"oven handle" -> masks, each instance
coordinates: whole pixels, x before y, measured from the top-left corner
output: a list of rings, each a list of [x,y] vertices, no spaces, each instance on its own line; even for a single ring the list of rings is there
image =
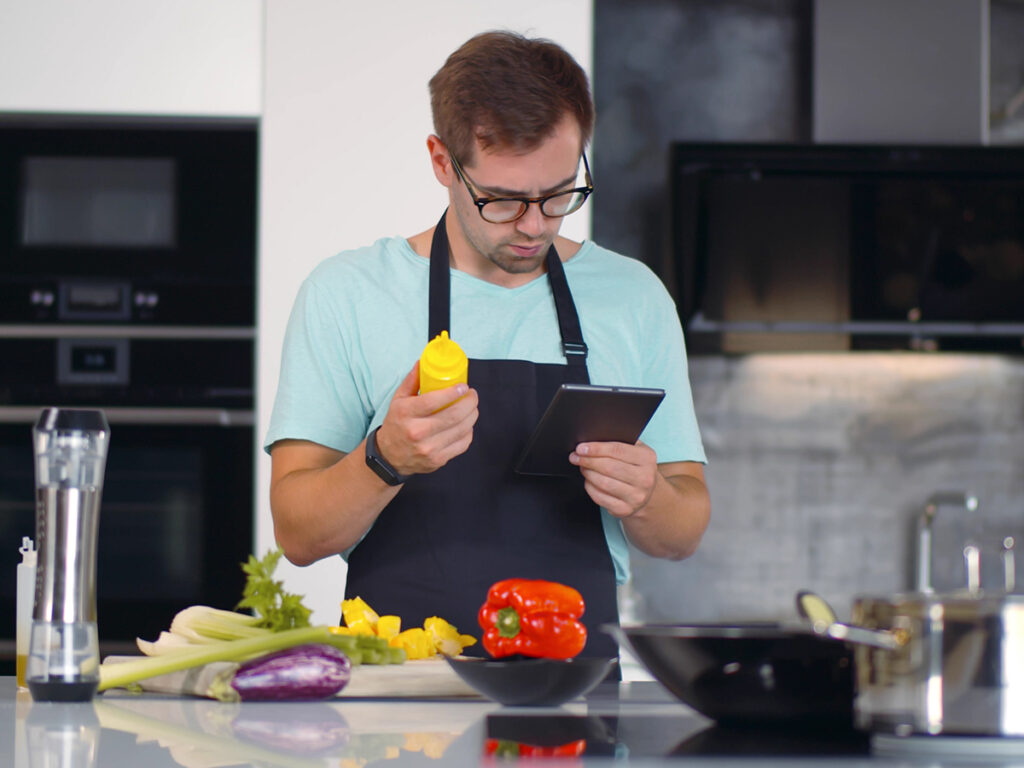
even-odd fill
[[[110,424],[190,426],[219,426],[228,427],[253,426],[255,422],[253,411],[209,408],[149,408],[109,407],[102,408]],[[24,423],[33,424],[38,420],[42,407],[26,406],[0,406],[0,423]]]

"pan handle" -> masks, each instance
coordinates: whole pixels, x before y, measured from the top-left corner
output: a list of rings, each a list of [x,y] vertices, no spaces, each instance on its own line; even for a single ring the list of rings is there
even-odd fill
[[[902,647],[909,639],[907,633],[900,630],[892,631],[872,629],[847,624],[840,622],[831,606],[823,597],[809,590],[798,591],[796,599],[797,609],[801,617],[810,621],[813,631],[817,634],[855,644],[890,650]]]
[[[836,622],[819,630],[817,626],[813,626],[814,632],[836,639],[858,645],[863,645],[886,650],[894,650],[904,646],[909,638],[909,634],[902,630],[891,631],[865,628]]]

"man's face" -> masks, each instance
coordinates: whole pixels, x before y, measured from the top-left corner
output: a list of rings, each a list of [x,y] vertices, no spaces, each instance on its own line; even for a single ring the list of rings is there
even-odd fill
[[[545,256],[560,228],[562,219],[543,216],[537,204],[531,204],[525,214],[515,221],[502,224],[488,223],[481,216],[466,185],[456,178],[451,188],[452,206],[462,237],[452,232],[453,249],[458,248],[459,239],[464,239],[468,253],[454,251],[457,268],[498,284],[519,284],[542,273]],[[559,125],[553,134],[534,150],[525,153],[503,150],[485,152],[478,149],[470,159],[458,158],[477,195],[484,197],[537,197],[575,187],[582,147],[580,131],[575,121],[567,116]]]

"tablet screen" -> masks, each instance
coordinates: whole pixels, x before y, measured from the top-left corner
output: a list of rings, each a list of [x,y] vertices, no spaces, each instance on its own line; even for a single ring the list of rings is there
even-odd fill
[[[658,389],[580,384],[563,384],[556,392],[517,463],[516,471],[522,474],[565,476],[577,472],[578,468],[569,463],[569,455],[579,443],[588,441],[636,443],[640,435],[664,397],[664,390]]]

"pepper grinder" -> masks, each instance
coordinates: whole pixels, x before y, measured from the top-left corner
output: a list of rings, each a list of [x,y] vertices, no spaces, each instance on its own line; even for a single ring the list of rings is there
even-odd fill
[[[109,437],[108,421],[102,411],[50,408],[43,410],[33,430],[36,476],[36,541],[38,554],[33,618],[26,674],[28,687],[35,701],[88,701],[95,695],[99,680],[99,661],[96,610],[96,553],[100,503]]]

